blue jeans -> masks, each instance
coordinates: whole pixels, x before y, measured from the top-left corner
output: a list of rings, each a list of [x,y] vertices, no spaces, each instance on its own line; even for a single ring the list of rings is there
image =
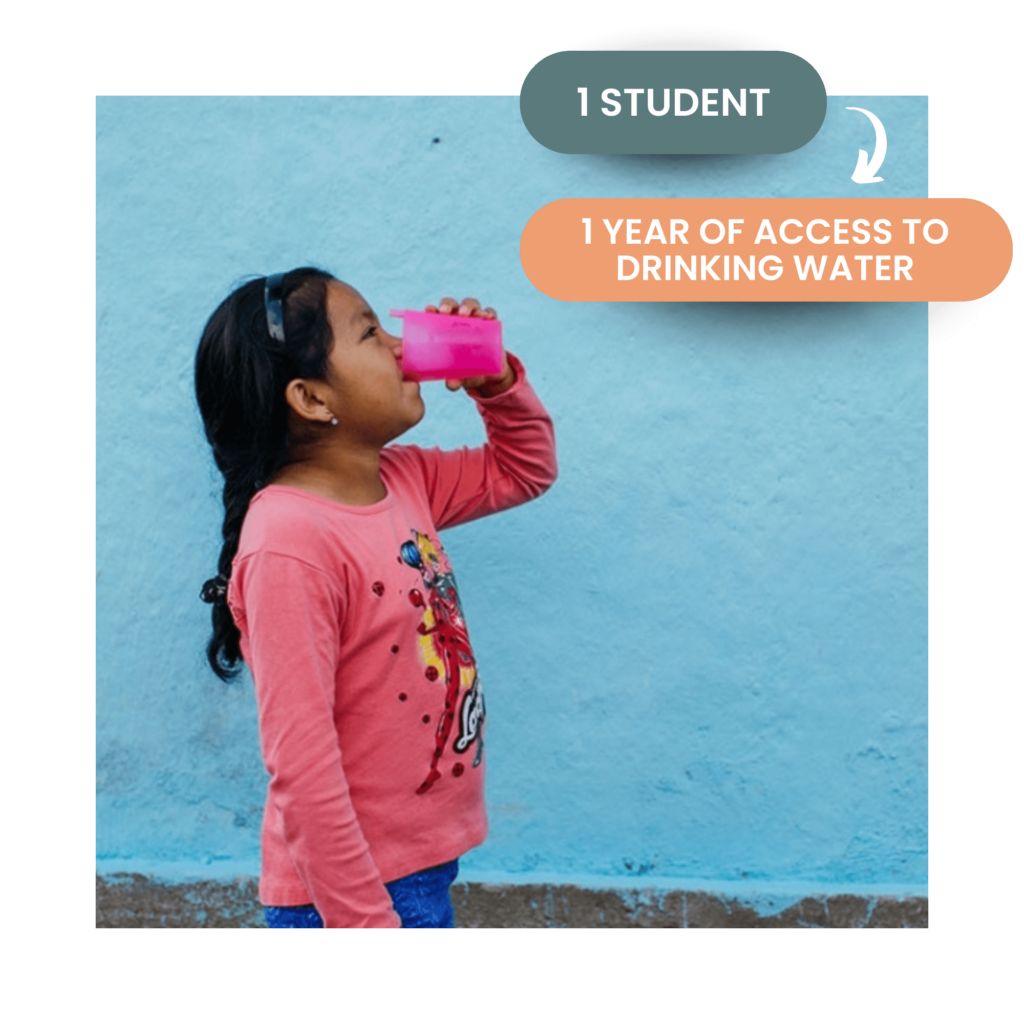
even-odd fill
[[[454,928],[454,921],[450,890],[458,871],[458,861],[454,860],[445,864],[424,870],[386,884],[395,910],[401,919],[403,928]],[[323,920],[312,904],[293,907],[264,907],[267,928],[323,928]]]

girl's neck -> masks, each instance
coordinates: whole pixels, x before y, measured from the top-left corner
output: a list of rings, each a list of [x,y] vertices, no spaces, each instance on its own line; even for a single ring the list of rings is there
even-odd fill
[[[380,474],[380,448],[344,448],[333,446],[317,446],[312,450],[294,452],[289,462],[271,479],[270,483],[297,488],[346,505],[363,506],[375,504],[386,497],[387,491]]]

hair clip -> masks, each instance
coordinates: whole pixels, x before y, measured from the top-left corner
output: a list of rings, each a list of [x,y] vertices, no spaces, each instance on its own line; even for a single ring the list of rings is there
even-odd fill
[[[276,273],[265,278],[264,299],[268,330],[272,339],[282,344],[285,342],[283,311],[283,282],[285,275],[281,273]]]
[[[224,602],[226,600],[227,586],[228,581],[221,574],[204,582],[200,594],[200,598],[205,602],[211,604]]]

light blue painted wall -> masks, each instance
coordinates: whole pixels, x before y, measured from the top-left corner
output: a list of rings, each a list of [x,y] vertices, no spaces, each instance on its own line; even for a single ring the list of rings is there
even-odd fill
[[[239,279],[313,261],[356,285],[379,311],[472,293],[499,310],[509,348],[521,356],[557,424],[561,479],[540,502],[446,533],[488,696],[490,840],[464,859],[464,878],[706,880],[717,883],[912,888],[926,882],[927,317],[925,305],[565,304],[537,293],[518,265],[519,233],[541,205],[565,196],[863,196],[850,179],[858,147],[872,148],[870,124],[844,106],[868,106],[885,122],[890,146],[876,196],[926,195],[927,107],[925,98],[833,97],[820,135],[796,153],[762,157],[584,157],[547,152],[522,127],[516,98],[106,99],[98,100],[97,839],[100,868],[134,863],[166,874],[254,869],[264,786],[250,683],[223,686],[204,666],[208,610],[196,597],[219,552],[219,486],[191,394],[192,359],[203,321]],[[428,416],[409,439],[448,446],[479,441],[482,435],[470,400],[426,385]]]

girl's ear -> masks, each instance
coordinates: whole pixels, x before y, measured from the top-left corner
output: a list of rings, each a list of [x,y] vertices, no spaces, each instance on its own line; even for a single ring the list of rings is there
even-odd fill
[[[300,379],[294,379],[287,384],[285,391],[285,397],[288,405],[300,418],[314,422],[330,422],[332,414],[320,393],[319,382]]]

